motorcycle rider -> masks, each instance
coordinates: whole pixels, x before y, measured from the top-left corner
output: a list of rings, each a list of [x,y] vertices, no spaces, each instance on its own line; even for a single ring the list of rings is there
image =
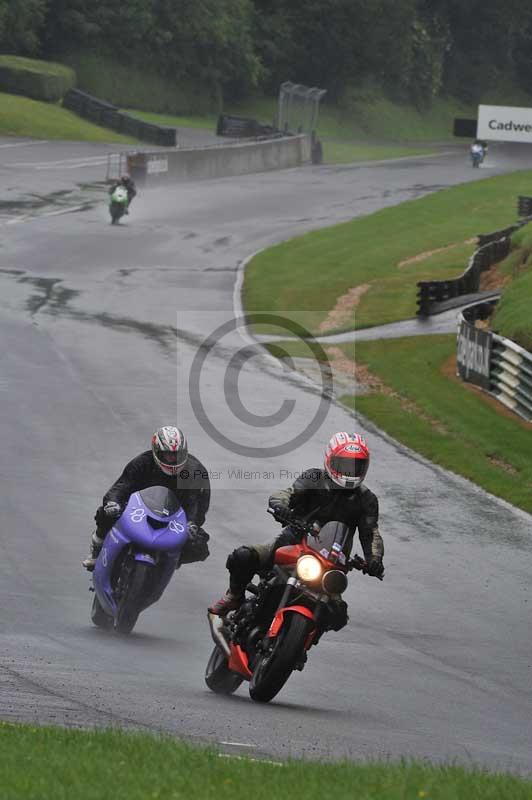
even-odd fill
[[[487,146],[484,143],[477,139],[476,138],[471,146],[470,151],[471,157],[480,156],[480,162],[483,162],[487,150]]]
[[[128,204],[125,210],[125,214],[129,214],[129,207],[133,199],[137,193],[135,184],[133,180],[127,175],[123,175],[119,180],[113,183],[109,190],[109,195],[113,196],[112,195],[116,188],[121,187],[125,188],[127,192],[128,198]]]
[[[378,525],[379,506],[377,496],[363,484],[369,465],[370,453],[363,437],[356,433],[337,432],[330,440],[326,450],[323,470],[315,468],[304,471],[289,488],[280,491],[270,497],[269,505],[278,521],[286,522],[290,515],[305,522],[313,523],[316,531],[328,521],[338,521],[349,525],[353,536],[357,527],[369,575],[382,579],[384,572],[383,560],[384,548]],[[221,617],[238,608],[244,599],[245,588],[257,572],[266,571],[272,567],[276,548],[300,542],[302,534],[292,531],[289,523],[273,541],[263,545],[244,545],[234,550],[227,559],[226,566],[230,574],[229,588],[219,601],[209,607],[208,611]],[[332,627],[337,631],[347,623],[347,606],[344,601],[337,601]]]
[[[151,444],[151,449],[136,456],[125,467],[122,473],[104,496],[102,504],[95,513],[96,529],[91,535],[90,554],[82,563],[87,571],[92,571],[106,535],[120,517],[133,493],[151,486],[164,486],[175,492],[187,516],[187,532],[189,537],[182,554],[181,563],[188,563],[206,559],[209,554],[207,543],[209,536],[202,528],[210,501],[210,483],[208,473],[202,463],[189,452],[186,439],[182,431],[174,426],[163,426],[154,433]]]

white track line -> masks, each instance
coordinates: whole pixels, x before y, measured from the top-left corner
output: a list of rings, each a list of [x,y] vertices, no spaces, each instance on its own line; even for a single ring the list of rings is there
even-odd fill
[[[24,141],[22,142],[8,143],[0,144],[0,148],[24,147],[26,147],[40,144],[44,144],[48,143],[48,140],[37,140],[29,142]]]
[[[236,760],[242,760],[248,762],[254,762],[272,765],[281,766],[285,766],[282,762],[278,762],[266,759],[254,758],[243,756],[229,754],[223,753],[218,753],[217,756],[221,758],[226,758]]]
[[[40,214],[32,215],[26,215],[9,219],[3,224],[8,225],[14,225],[33,220],[62,215],[82,210],[86,207],[86,203],[78,206],[73,206],[66,208]]]
[[[257,746],[253,744],[247,743],[232,742],[226,741],[220,741],[219,744],[229,746],[236,746],[241,747],[256,748]]]

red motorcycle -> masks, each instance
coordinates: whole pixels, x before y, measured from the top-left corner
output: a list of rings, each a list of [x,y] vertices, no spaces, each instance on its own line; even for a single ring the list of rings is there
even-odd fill
[[[347,574],[352,568],[366,572],[366,562],[356,555],[351,559],[352,532],[348,526],[336,521],[326,523],[318,532],[306,523],[287,518],[282,521],[303,535],[300,544],[281,547],[276,550],[273,570],[261,575],[258,584],[250,583],[246,588],[252,597],[247,597],[239,609],[222,618],[209,612],[208,617],[215,646],[208,661],[205,678],[208,687],[215,693],[232,694],[244,680],[248,680],[251,699],[260,702],[268,702],[280,691],[294,670],[303,670],[309,648],[316,645],[325,631],[342,627],[346,620],[346,605],[340,597],[348,585]]]

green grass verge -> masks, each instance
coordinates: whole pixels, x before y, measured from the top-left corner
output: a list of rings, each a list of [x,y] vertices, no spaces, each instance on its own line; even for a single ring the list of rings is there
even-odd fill
[[[348,359],[364,365],[384,386],[377,383],[367,395],[341,397],[342,402],[376,424],[379,428],[431,461],[467,478],[491,493],[532,514],[532,462],[530,458],[532,428],[487,395],[460,380],[455,374],[456,335],[431,335],[345,344],[339,346]],[[267,349],[278,359],[288,356],[306,358],[313,357],[304,342],[287,340],[268,345]]]
[[[372,421],[381,429],[431,461],[471,480],[486,490],[531,513],[532,509],[532,462],[530,458],[532,429],[510,413],[505,413],[498,403],[455,377],[456,336],[442,335],[356,343],[356,361],[363,364],[392,390],[392,394],[377,390],[370,394],[357,397],[343,397],[342,401]],[[349,357],[353,358],[353,345],[345,345],[341,347]]]
[[[337,800],[424,800],[531,800],[532,782],[504,774],[489,774],[476,770],[450,766],[436,767],[413,762],[366,764],[358,765],[346,762],[328,765],[303,761],[292,761],[280,766],[246,759],[220,758],[215,751],[184,745],[168,737],[112,731],[75,731],[56,728],[38,728],[0,723],[0,781],[2,797],[6,800],[95,800],[105,797],[120,800],[186,800],[191,797],[207,800],[269,800],[273,796],[280,798],[304,797],[308,800],[321,800],[332,795]]]
[[[122,107],[135,107],[143,110],[164,113],[173,113],[208,114],[216,111],[216,102],[210,89],[199,81],[164,78],[151,67],[149,57],[142,66],[136,66],[123,59],[118,54],[95,49],[89,50],[77,50],[61,54],[61,60],[73,67],[77,75],[79,88],[97,97]]]
[[[10,55],[0,55],[0,67],[6,66],[14,69],[25,70],[32,72],[37,72],[63,78],[70,80],[74,75],[70,67],[54,62],[21,57]]]
[[[532,172],[519,172],[446,189],[421,199],[404,203],[352,221],[295,238],[260,253],[251,261],[246,270],[243,292],[244,305],[248,312],[261,311],[294,316],[295,308],[313,332],[318,332],[319,326],[340,298],[351,288],[364,285],[368,287],[356,307],[337,325],[340,330],[368,327],[414,317],[416,310],[416,282],[420,280],[452,278],[461,273],[475,245],[464,243],[478,233],[491,231],[513,223],[516,218],[516,199],[518,194],[526,194],[532,181]],[[403,264],[411,258],[453,245],[449,250]]]
[[[361,143],[341,142],[333,140],[325,140],[323,144],[323,164],[337,164],[399,158],[434,153],[434,149],[411,146],[375,145]]]
[[[491,327],[503,336],[511,339],[526,349],[532,351],[532,224],[524,228],[513,237],[513,249],[509,257],[500,266],[500,271],[512,276],[513,280],[504,290],[500,301],[497,305],[494,316],[491,321]]]
[[[0,93],[0,135],[7,135],[48,139],[91,141],[110,143],[135,143],[136,140],[90,123],[58,105],[38,101],[12,94]]]
[[[324,163],[334,164],[395,158],[418,155],[426,155],[432,151],[428,148],[423,148],[419,146],[407,146],[371,144],[327,140],[324,145]],[[159,114],[132,109],[126,109],[127,113],[147,121],[178,128],[185,127],[215,131],[217,119],[217,115],[199,116],[179,116]]]

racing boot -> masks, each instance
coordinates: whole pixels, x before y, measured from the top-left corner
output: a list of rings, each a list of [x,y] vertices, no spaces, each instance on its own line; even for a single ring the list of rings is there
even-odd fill
[[[83,560],[82,564],[85,569],[90,572],[94,570],[96,559],[97,559],[102,547],[104,539],[99,536],[97,530],[92,533],[90,545],[90,553],[89,557]]]
[[[229,612],[237,610],[244,600],[244,595],[238,595],[228,590],[218,601],[209,606],[208,611],[213,614],[222,617],[226,616]]]

